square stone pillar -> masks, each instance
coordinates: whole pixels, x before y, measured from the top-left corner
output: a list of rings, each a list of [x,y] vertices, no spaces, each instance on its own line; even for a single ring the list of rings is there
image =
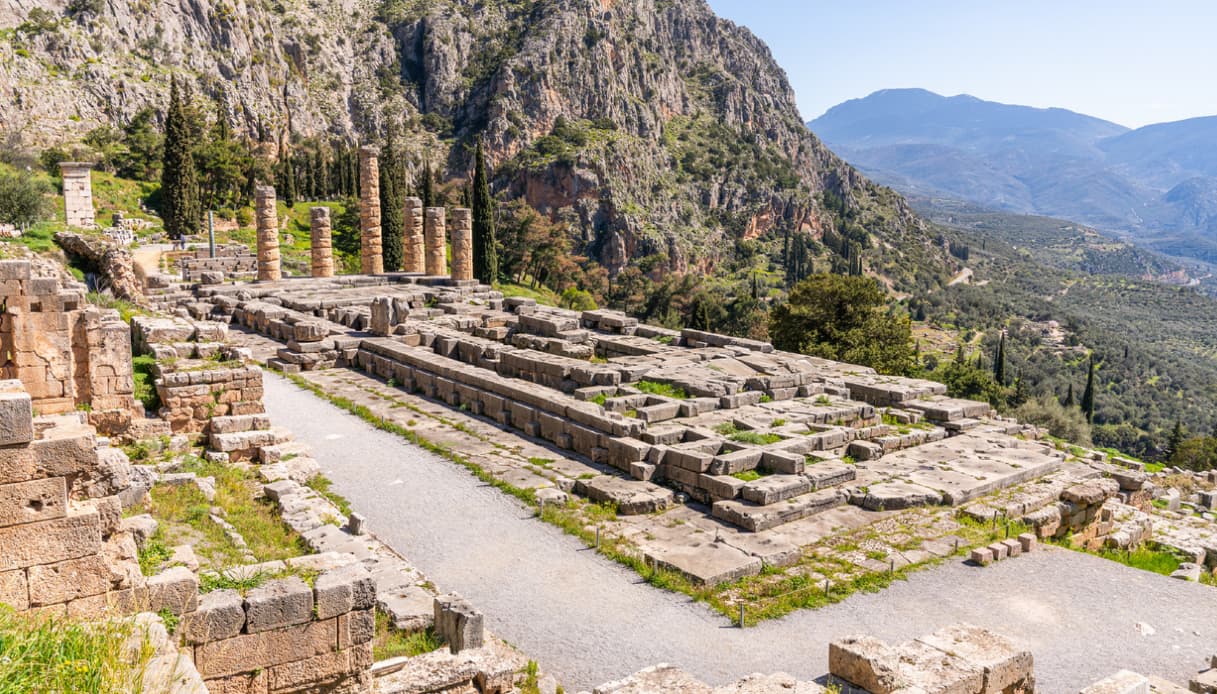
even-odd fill
[[[474,279],[472,251],[473,236],[472,221],[472,211],[467,208],[455,208],[452,212],[452,230],[451,235],[452,253],[451,278],[456,281],[468,281]]]
[[[281,279],[281,267],[275,190],[273,186],[261,185],[255,189],[257,276],[258,281],[276,281]]]
[[[95,214],[91,189],[91,173],[92,163],[84,162],[59,162],[61,173],[65,203],[66,223],[68,227],[92,228],[96,226]]]
[[[380,274],[384,272],[383,266],[381,216],[379,192],[379,170],[377,148],[370,146],[364,146],[359,149],[361,198],[360,203],[361,246],[361,273],[366,274]]]
[[[330,211],[328,207],[319,206],[310,208],[311,260],[311,276],[316,277],[332,277],[334,273],[332,251],[332,233]]]
[[[425,273],[430,276],[447,276],[445,208],[441,207],[433,207],[425,209]]]
[[[425,243],[422,200],[416,197],[407,197],[404,202],[403,209],[403,271],[410,273],[425,273]]]

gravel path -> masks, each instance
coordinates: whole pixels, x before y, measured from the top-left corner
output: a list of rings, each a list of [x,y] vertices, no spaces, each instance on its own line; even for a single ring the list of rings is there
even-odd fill
[[[265,380],[265,403],[276,425],[291,428],[297,439],[309,443],[334,488],[367,517],[374,533],[402,553],[443,590],[457,590],[485,614],[488,628],[526,652],[568,687],[586,689],[658,662],[672,662],[717,685],[756,672],[784,671],[810,680],[826,673],[828,642],[849,633],[868,633],[890,640],[912,638],[956,621],[969,621],[1025,641],[1034,652],[1040,692],[1073,692],[1123,667],[1185,683],[1217,650],[1217,590],[1131,569],[1087,555],[1051,549],[979,570],[956,562],[920,572],[880,593],[859,595],[825,609],[802,612],[741,631],[704,606],[640,582],[639,576],[603,559],[553,527],[535,520],[521,503],[485,485],[458,466],[373,427],[269,372]]]

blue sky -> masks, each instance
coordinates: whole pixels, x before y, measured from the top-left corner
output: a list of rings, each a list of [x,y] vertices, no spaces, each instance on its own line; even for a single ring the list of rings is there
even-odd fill
[[[789,76],[805,119],[813,119],[835,104],[885,88],[920,87],[946,95],[966,93],[985,99],[1041,107],[1060,106],[1132,127],[1217,113],[1217,0],[1009,0],[833,0],[707,0],[719,15],[749,27],[766,43]]]

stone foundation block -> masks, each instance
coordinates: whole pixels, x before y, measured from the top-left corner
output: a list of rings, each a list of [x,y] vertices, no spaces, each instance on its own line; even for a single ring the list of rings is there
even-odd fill
[[[455,593],[434,598],[434,616],[436,633],[448,643],[452,654],[457,654],[468,648],[480,648],[483,644],[484,636],[483,615],[475,610],[472,605]]]
[[[973,563],[982,566],[986,566],[994,561],[993,551],[988,548],[977,548],[972,550],[969,555],[969,560]]]
[[[178,616],[195,610],[198,603],[198,579],[187,567],[178,566],[169,569],[146,580],[148,611],[155,612],[167,609]]]
[[[33,413],[31,397],[18,380],[0,381],[0,446],[8,446],[30,442],[33,438],[33,428],[32,423]]]
[[[63,603],[72,600],[104,593],[111,588],[123,588],[124,576],[112,569],[101,555],[93,555],[51,564],[31,566],[28,570],[29,596],[30,604],[36,606]]]
[[[236,590],[217,590],[202,595],[195,611],[183,616],[182,633],[185,640],[189,643],[199,644],[231,638],[240,634],[245,622],[244,600]]]
[[[0,546],[6,549],[0,553],[0,572],[42,564],[58,562],[96,554],[101,551],[101,528],[100,517],[96,510],[91,508],[86,511],[69,515],[59,519],[0,528]]]
[[[18,611],[26,610],[29,606],[29,594],[25,570],[15,570],[0,573],[0,603],[7,605]]]
[[[356,644],[370,643],[375,635],[375,612],[371,609],[353,611],[338,617],[338,644],[340,648],[347,648]]]
[[[0,527],[61,518],[66,514],[67,498],[66,479],[61,477],[56,477],[12,484],[0,485]]]
[[[271,581],[249,592],[245,599],[246,630],[249,634],[304,623],[312,620],[314,601],[313,590],[298,577],[292,576]]]
[[[337,638],[337,620],[331,619],[277,629],[259,633],[240,635],[233,638],[201,644],[195,648],[195,663],[201,675],[208,679],[228,676],[325,654],[336,650]]]
[[[353,610],[365,610],[374,606],[376,598],[376,587],[373,577],[362,565],[353,564],[324,572],[318,577],[314,586],[317,619],[326,619],[347,613]]]
[[[1032,551],[1037,548],[1038,543],[1036,535],[1033,533],[1023,533],[1018,536],[1018,540],[1020,544],[1023,553],[1027,553]]]

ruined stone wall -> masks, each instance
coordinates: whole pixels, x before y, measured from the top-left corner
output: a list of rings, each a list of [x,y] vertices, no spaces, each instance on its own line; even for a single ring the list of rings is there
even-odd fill
[[[227,346],[227,325],[220,323],[172,318],[141,317],[133,318],[132,327],[137,350],[155,355],[158,360],[155,385],[160,403],[159,416],[170,424],[173,432],[206,433],[211,418],[217,416],[256,414],[265,412],[261,400],[263,394],[262,375],[259,367],[245,364],[242,353]]]
[[[108,433],[118,433],[135,417],[142,416],[142,408],[135,403],[129,330],[116,311],[100,309],[86,304],[84,286],[63,280],[56,269],[33,265],[30,261],[0,261],[0,378],[21,380],[38,411],[45,414],[68,412],[83,406],[91,410],[92,420]]]
[[[80,413],[43,417],[35,427],[32,399],[19,380],[0,381],[0,601],[18,610],[38,608],[58,613],[89,617],[96,616],[112,604],[154,605],[153,612],[163,606],[157,583],[146,580],[139,570],[135,540],[122,524],[122,506],[117,494],[128,486],[129,462],[121,450],[97,445],[95,433]]]
[[[184,282],[196,282],[201,280],[203,272],[222,272],[227,279],[255,279],[258,269],[257,256],[253,254],[218,256],[214,258],[206,257],[198,258],[186,257],[179,260],[179,266]]]

